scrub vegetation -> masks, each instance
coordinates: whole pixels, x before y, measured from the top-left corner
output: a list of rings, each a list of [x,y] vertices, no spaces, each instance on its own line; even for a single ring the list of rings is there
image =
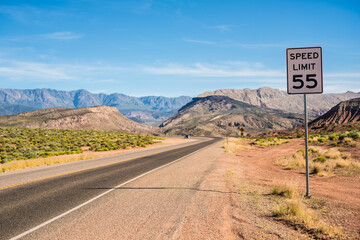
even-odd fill
[[[101,151],[106,151],[130,148],[138,146],[139,147],[145,147],[146,145],[153,144],[156,137],[150,136],[144,136],[126,133],[118,131],[79,130],[47,129],[19,128],[13,127],[0,128],[0,163],[2,164],[14,161],[25,160],[39,158],[45,158],[62,155],[81,153],[85,151],[92,151],[96,152]]]
[[[322,239],[337,238],[335,239],[341,238],[341,231],[337,227],[329,225],[325,221],[321,219],[321,216],[318,212],[319,209],[316,209],[316,205],[311,204],[318,199],[314,198],[310,200],[303,197],[299,194],[298,189],[298,185],[290,182],[290,183],[283,185],[279,185],[271,189],[270,194],[273,196],[276,203],[272,211],[273,216],[284,220],[292,224],[295,224],[308,231],[313,233],[316,238]]]
[[[232,154],[236,153],[237,150],[242,149],[253,149],[253,148],[248,146],[242,145],[241,145],[239,140],[240,139],[231,137],[232,138],[229,138],[223,142],[223,146],[225,153]]]
[[[268,137],[266,138],[256,138],[253,144],[259,146],[272,146],[284,144],[291,142],[288,140],[275,137]]]
[[[355,147],[358,145],[360,138],[360,131],[356,130],[351,130],[353,131],[347,131],[339,133],[323,134],[310,135],[309,138],[309,142],[317,145],[330,144],[334,145],[335,146],[346,146]]]
[[[309,165],[310,173],[320,176],[331,176],[337,173],[341,174],[360,175],[360,163],[352,158],[350,154],[346,153],[340,153],[336,148],[331,148],[327,150],[320,147],[310,147],[309,150]],[[299,149],[297,152],[289,156],[284,156],[277,160],[275,164],[278,165],[283,166],[290,170],[295,170],[305,168],[305,152],[303,149]]]

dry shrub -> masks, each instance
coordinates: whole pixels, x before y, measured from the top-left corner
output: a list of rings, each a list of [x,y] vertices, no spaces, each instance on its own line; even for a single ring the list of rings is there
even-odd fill
[[[245,149],[249,150],[254,148],[247,146],[245,146],[240,144],[241,141],[239,139],[233,138],[229,138],[227,142],[226,139],[223,144],[224,149],[225,153],[232,154],[237,153],[235,152],[239,149]]]
[[[288,169],[293,170],[297,169],[301,167],[305,167],[305,160],[304,156],[302,152],[296,152],[296,153],[290,156],[282,157],[278,159],[275,163],[277,165],[286,167]]]
[[[288,182],[284,185],[279,185],[271,189],[271,194],[274,195],[283,196],[290,199],[297,198],[299,194],[298,191],[298,184],[291,181],[289,182]]]
[[[279,217],[288,221],[296,223],[301,225],[310,230],[315,231],[316,236],[320,238],[328,237],[332,238],[336,237],[337,238],[341,237],[341,233],[340,229],[334,226],[331,226],[319,218],[315,211],[309,208],[305,205],[301,199],[287,199],[276,206],[273,211],[274,216]]]
[[[335,163],[337,168],[347,168],[351,166],[351,164],[350,160],[340,159],[336,159]]]
[[[231,141],[227,142],[225,141],[224,145],[225,153],[232,154],[236,152],[236,143],[234,142],[229,142]]]
[[[63,163],[77,161],[88,159],[91,159],[97,157],[96,155],[89,155],[77,154],[79,155],[58,156],[46,158],[33,159],[27,160],[20,160],[7,163],[1,165],[1,171],[4,172],[22,169],[40,166],[46,165],[50,165],[59,163]]]
[[[324,152],[326,153],[322,154],[325,156],[325,158],[336,159],[341,157],[341,153],[336,149],[330,149]]]
[[[332,148],[327,150],[319,147],[309,148],[309,164],[310,172],[315,175],[322,176],[333,176],[335,169],[360,169],[360,163],[355,160],[351,158],[351,155],[347,153],[343,153],[339,152],[336,148]],[[282,157],[278,159],[275,163],[277,165],[283,166],[287,169],[294,170],[305,167],[306,163],[304,154],[302,148],[295,153],[289,156]]]
[[[349,137],[345,137],[343,140],[344,143],[349,146],[356,146],[357,144],[357,142],[353,140],[353,139]]]

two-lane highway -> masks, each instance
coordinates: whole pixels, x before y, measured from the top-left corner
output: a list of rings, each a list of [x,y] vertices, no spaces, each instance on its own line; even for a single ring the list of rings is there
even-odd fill
[[[72,173],[36,181],[21,185],[0,190],[0,232],[1,239],[11,239],[60,215],[73,210],[90,200],[94,199],[107,191],[125,183],[130,180],[182,158],[219,140],[220,139],[213,139],[188,146],[144,157],[137,158],[132,160]]]

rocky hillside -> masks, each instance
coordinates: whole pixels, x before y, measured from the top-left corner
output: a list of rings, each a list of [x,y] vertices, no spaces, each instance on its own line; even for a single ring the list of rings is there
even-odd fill
[[[248,89],[222,89],[214,91],[210,91],[199,95],[199,97],[204,97],[214,95],[226,96],[236,100],[248,103],[255,106],[271,108],[293,113],[303,113],[304,109],[303,104],[303,95],[288,95],[287,92],[266,87],[254,90]],[[309,115],[316,117],[320,116],[337,104],[342,101],[360,97],[360,93],[346,92],[347,93],[331,94],[320,94],[308,95],[307,99],[308,105]]]
[[[261,132],[271,131],[290,128],[302,123],[303,120],[301,115],[290,113],[286,113],[280,110],[276,110],[252,105],[224,96],[210,96],[202,98],[195,98],[189,103],[179,110],[177,114],[160,125],[160,129],[167,134],[188,134],[190,130],[192,135],[215,136],[240,135],[240,128],[244,128],[244,134],[251,134]]]
[[[191,101],[191,97],[183,96],[174,98],[170,98],[158,96],[151,96],[138,98],[116,93],[112,94],[93,94],[85,90],[67,91],[61,91],[50,89],[32,89],[28,90],[8,89],[0,89],[0,115],[6,115],[15,114],[27,111],[49,108],[56,108],[60,107],[67,108],[79,108],[103,105],[115,107],[124,115],[136,121],[145,123],[149,125],[157,125],[169,117],[175,114],[177,110],[190,101]],[[145,119],[141,117],[146,116]]]
[[[360,121],[360,98],[357,98],[345,101],[344,101],[338,104],[323,115],[308,124],[312,128],[321,128],[329,125],[338,124],[342,124],[350,122],[355,122]]]
[[[76,109],[58,108],[52,108],[26,112],[15,115],[7,116],[0,116],[0,127],[7,127],[11,126],[16,127],[45,128],[64,129],[80,129],[87,130],[91,129],[96,130],[120,130],[133,133],[139,133],[154,132],[154,128],[140,124],[124,117],[115,107],[101,106],[96,107],[80,108]]]

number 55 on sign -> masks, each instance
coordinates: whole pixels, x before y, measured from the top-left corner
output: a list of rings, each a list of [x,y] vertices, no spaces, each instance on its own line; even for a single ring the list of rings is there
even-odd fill
[[[287,60],[287,90],[288,94],[309,94],[322,93],[323,91],[322,61],[322,47],[310,47],[308,48],[289,48],[286,50]]]

